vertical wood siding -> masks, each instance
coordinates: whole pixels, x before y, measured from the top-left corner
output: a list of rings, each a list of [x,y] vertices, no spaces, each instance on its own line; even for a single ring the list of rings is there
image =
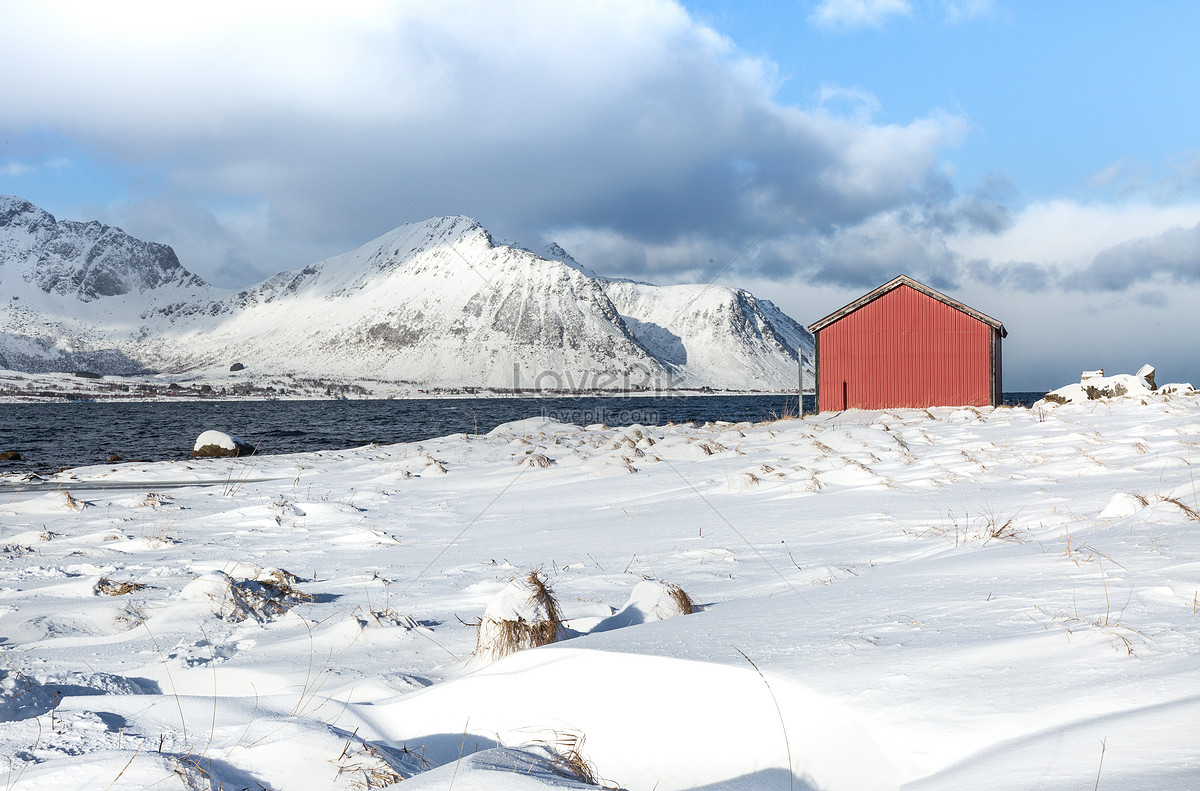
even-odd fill
[[[901,285],[819,331],[819,394],[821,411],[854,408],[872,409],[960,405],[985,406],[993,403],[992,356],[993,342],[999,346],[998,333],[990,326],[950,306],[905,285]]]

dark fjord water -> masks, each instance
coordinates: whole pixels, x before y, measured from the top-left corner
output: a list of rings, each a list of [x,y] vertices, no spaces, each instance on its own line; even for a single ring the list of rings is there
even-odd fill
[[[106,462],[113,454],[127,460],[165,460],[186,458],[198,434],[210,428],[236,435],[269,454],[356,447],[371,443],[409,442],[456,433],[484,433],[505,422],[541,415],[577,425],[599,423],[618,425],[720,420],[757,422],[797,412],[795,394],[747,396],[601,397],[579,398],[485,398],[397,400],[297,401],[109,402],[89,402],[0,404],[0,451],[20,452],[21,461],[0,462],[0,472],[46,471]],[[1006,394],[1005,402],[1025,406],[1043,394]],[[804,397],[807,412],[813,409],[812,397]]]

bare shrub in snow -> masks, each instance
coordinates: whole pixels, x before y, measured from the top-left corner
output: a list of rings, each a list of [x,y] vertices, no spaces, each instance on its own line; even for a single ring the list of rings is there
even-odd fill
[[[588,785],[600,785],[594,768],[582,753],[585,736],[580,733],[556,731],[554,741],[540,741],[533,743],[544,748],[547,755],[546,760],[551,770],[562,777]]]
[[[1014,523],[1016,518],[1012,517],[1005,518],[991,511],[984,518],[984,526],[983,533],[985,537],[985,542],[995,539],[1021,543],[1023,540],[1018,529]]]
[[[94,592],[98,595],[118,596],[128,594],[148,587],[143,584],[130,581],[119,582],[111,580],[105,577],[101,577],[94,587]]]
[[[559,639],[560,620],[558,604],[540,572],[532,571],[526,577],[514,579],[488,605],[477,627],[475,657],[485,661],[493,661],[518,651],[555,642]]]
[[[336,761],[339,777],[345,774],[351,776],[351,788],[364,790],[382,788],[395,784],[432,767],[431,763],[421,755],[404,747],[396,749],[352,737],[347,742],[341,754]]]
[[[1165,497],[1159,496],[1162,501],[1176,506],[1189,518],[1200,523],[1200,511],[1188,505],[1177,497]]]
[[[555,464],[551,459],[543,454],[535,453],[525,457],[519,462],[518,466],[522,469],[543,468],[547,468]]]
[[[215,571],[200,578],[185,588],[183,595],[193,597],[207,596],[217,603],[215,614],[223,620],[233,623],[239,623],[248,619],[263,622],[284,614],[295,605],[314,601],[315,597],[296,588],[294,584],[302,580],[284,569],[258,569],[255,577],[235,578],[221,571]]]
[[[187,791],[207,791],[212,788],[211,775],[209,768],[209,762],[204,757],[190,753],[169,756],[170,766]]]
[[[63,491],[65,501],[64,506],[75,511],[80,511],[92,505],[90,502],[83,501],[75,499],[71,494],[70,491]]]

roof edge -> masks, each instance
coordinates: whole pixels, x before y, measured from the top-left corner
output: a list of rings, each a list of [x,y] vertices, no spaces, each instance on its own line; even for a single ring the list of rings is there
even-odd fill
[[[809,325],[809,331],[815,333],[901,286],[905,285],[972,317],[998,330],[1002,338],[1007,337],[1007,332],[1002,322],[932,288],[906,275],[901,274],[859,298]]]

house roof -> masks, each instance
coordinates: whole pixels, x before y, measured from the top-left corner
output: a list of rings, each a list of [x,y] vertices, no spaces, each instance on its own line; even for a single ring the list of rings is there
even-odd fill
[[[809,325],[808,330],[814,333],[830,325],[849,314],[903,285],[908,286],[973,318],[990,326],[999,331],[1002,338],[1007,336],[1007,332],[1001,322],[903,274],[890,281],[828,315]]]

